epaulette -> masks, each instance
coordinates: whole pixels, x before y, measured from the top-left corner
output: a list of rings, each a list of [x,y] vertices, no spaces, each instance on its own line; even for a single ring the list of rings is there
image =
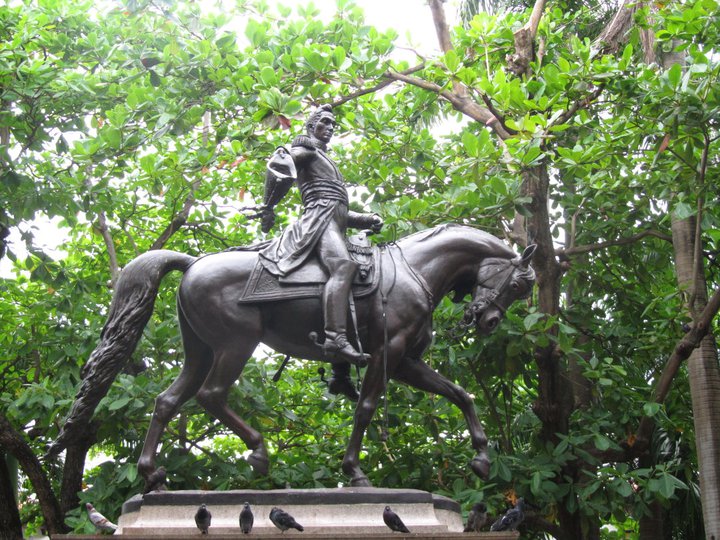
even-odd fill
[[[300,135],[294,139],[292,143],[292,147],[300,146],[308,148],[313,148],[315,147],[312,142],[311,138],[305,135]]]

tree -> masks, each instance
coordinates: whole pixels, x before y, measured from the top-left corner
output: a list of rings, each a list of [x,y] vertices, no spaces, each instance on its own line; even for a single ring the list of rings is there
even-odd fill
[[[461,435],[462,417],[447,403],[391,386],[387,411],[368,434],[368,469],[377,485],[414,487],[445,493],[468,506],[481,499],[497,514],[512,497],[523,496],[535,505],[523,534],[549,533],[558,538],[613,537],[601,524],[693,537],[698,505],[692,486],[707,475],[694,434],[717,425],[714,413],[690,423],[689,387],[695,400],[708,398],[681,363],[716,325],[718,210],[704,203],[716,196],[717,130],[717,4],[707,0],[650,11],[639,7],[622,32],[614,19],[599,40],[594,12],[583,6],[535,4],[528,12],[478,13],[463,27],[450,28],[440,1],[429,2],[443,54],[411,64],[392,62],[393,36],[365,26],[359,6],[340,0],[336,18],[323,24],[311,8],[271,10],[258,1],[242,4],[245,45],[223,29],[232,14],[201,14],[195,5],[141,2],[106,10],[59,1],[3,10],[0,63],[3,226],[23,231],[30,255],[19,261],[12,245],[6,255],[16,261],[17,278],[3,280],[2,339],[11,361],[3,366],[1,439],[4,451],[18,455],[27,481],[19,496],[37,493],[45,525],[52,531],[87,529],[78,501],[114,508],[140,488],[135,464],[150,402],[172,379],[183,361],[173,314],[172,281],[162,292],[140,348],[96,410],[96,426],[68,452],[61,467],[37,460],[55,437],[101,327],[116,271],[139,253],[164,246],[198,255],[258,239],[257,225],[242,212],[261,198],[264,161],[274,148],[299,133],[306,110],[315,103],[336,103],[341,130],[354,136],[334,148],[346,178],[364,184],[356,196],[387,220],[381,241],[448,220],[481,227],[518,244],[537,243],[538,290],[532,305],[513,307],[501,329],[488,340],[454,333],[461,308],[446,299],[437,313],[432,365],[473,392],[494,447],[490,483],[483,483],[462,467],[471,450]],[[351,406],[324,393],[314,370],[293,362],[276,389],[264,384],[281,359],[259,357],[246,370],[231,397],[233,407],[257,411],[253,422],[265,433],[275,462],[269,480],[256,478],[239,456],[244,448],[191,404],[171,426],[163,451],[172,489],[336,485],[343,438],[351,417]],[[34,248],[31,219],[40,214],[58,218],[70,233],[61,259]],[[644,55],[650,28],[661,48],[687,51],[686,66],[659,71]],[[691,253],[692,285],[678,287],[672,262],[676,252]],[[448,137],[436,136],[431,126],[447,118],[465,118]],[[87,451],[104,453],[111,458],[82,476]],[[673,233],[678,221],[695,222],[687,242]],[[26,504],[21,517],[26,524],[38,523],[38,505]],[[715,526],[704,491],[706,537]],[[718,366],[708,354],[694,365]],[[689,320],[684,301],[696,299]],[[706,265],[706,285],[697,277]]]

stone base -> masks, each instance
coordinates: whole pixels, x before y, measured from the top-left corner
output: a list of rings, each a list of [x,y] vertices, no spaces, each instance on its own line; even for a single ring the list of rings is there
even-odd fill
[[[305,529],[304,533],[291,529],[281,536],[286,537],[302,534],[302,538],[358,538],[362,537],[383,538],[398,538],[399,533],[392,533],[383,522],[382,515],[385,506],[389,505],[401,518],[414,537],[427,538],[470,537],[493,538],[517,538],[517,533],[462,534],[463,525],[459,505],[451,499],[416,490],[370,488],[340,488],[336,489],[282,490],[243,490],[216,492],[210,491],[166,491],[134,496],[124,504],[116,533],[136,537],[152,537],[156,540],[160,537],[197,537],[199,532],[194,523],[194,515],[200,504],[204,503],[212,514],[212,524],[208,534],[240,536],[239,515],[244,502],[249,502],[254,515],[253,537],[279,537],[281,533],[268,518],[272,507],[277,506],[290,513]]]

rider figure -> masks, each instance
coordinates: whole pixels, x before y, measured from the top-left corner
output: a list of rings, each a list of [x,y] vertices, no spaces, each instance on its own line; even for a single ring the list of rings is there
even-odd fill
[[[329,276],[323,292],[323,304],[325,341],[322,346],[324,354],[333,362],[333,378],[330,382],[330,392],[344,393],[355,400],[357,394],[349,377],[349,363],[364,366],[370,356],[357,351],[348,340],[347,330],[351,285],[358,268],[357,263],[352,260],[345,242],[346,227],[369,228],[379,232],[383,220],[376,214],[361,214],[348,210],[348,195],[343,178],[336,165],[326,154],[327,146],[334,133],[336,122],[330,105],[323,105],[311,114],[306,122],[306,135],[301,135],[294,140],[289,151],[283,147],[277,150],[268,163],[262,219],[262,230],[267,233],[274,224],[273,208],[286,194],[295,180],[298,184],[304,209],[300,218],[284,231],[281,237],[260,252],[265,267],[274,274],[284,277],[300,266],[314,252]]]

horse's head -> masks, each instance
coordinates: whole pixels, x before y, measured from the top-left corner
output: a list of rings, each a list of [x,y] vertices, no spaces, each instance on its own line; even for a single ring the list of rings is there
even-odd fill
[[[488,335],[496,329],[510,305],[517,300],[530,297],[535,280],[535,272],[529,264],[536,248],[534,244],[527,247],[521,255],[512,259],[492,258],[485,260],[479,267],[472,295],[472,300],[465,311],[464,323],[469,326],[474,324],[481,334]]]

